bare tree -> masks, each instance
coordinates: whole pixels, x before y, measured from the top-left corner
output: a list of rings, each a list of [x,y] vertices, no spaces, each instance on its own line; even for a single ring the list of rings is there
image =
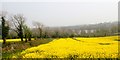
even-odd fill
[[[49,27],[46,27],[44,30],[44,38],[46,38],[50,37],[50,33],[48,32],[50,32]]]
[[[13,29],[18,35],[21,39],[22,42],[23,40],[23,26],[25,22],[25,19],[23,15],[19,14],[17,15],[15,15],[12,17],[11,18],[12,23],[14,27]]]
[[[39,37],[42,38],[42,36],[43,30],[42,32],[44,25],[43,24],[38,22],[35,22],[33,23],[36,28],[37,30],[38,28],[39,33]]]

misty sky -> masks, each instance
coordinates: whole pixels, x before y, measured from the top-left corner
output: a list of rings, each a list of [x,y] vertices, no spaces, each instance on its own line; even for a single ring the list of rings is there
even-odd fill
[[[43,1],[45,2],[5,2],[3,3],[2,1],[2,10],[5,11],[6,11],[11,14],[18,14],[18,13],[22,14],[26,17],[28,25],[29,23],[31,26],[33,21],[37,21],[42,23],[47,26],[66,26],[86,24],[92,24],[104,22],[108,22],[117,21],[118,19],[118,3],[117,1],[119,0],[99,0],[98,2],[94,0],[90,0],[93,2],[86,1],[86,2],[82,0],[78,2],[70,2],[69,1],[69,0],[65,0],[65,2],[62,0],[62,2],[58,2],[60,1],[58,0],[54,2],[50,2],[47,0]],[[73,1],[74,0],[70,0],[70,1]],[[53,1],[55,0],[51,0]],[[49,2],[46,2],[47,1]]]

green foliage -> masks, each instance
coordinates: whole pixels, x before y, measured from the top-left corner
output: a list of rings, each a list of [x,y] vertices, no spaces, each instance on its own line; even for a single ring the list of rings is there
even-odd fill
[[[4,17],[0,18],[2,19],[2,37],[5,38],[7,37],[9,30],[9,26],[7,25]]]
[[[32,33],[30,30],[31,29],[27,27],[29,26],[25,25],[23,26],[25,38],[26,40],[25,39],[26,43],[28,38],[29,41],[31,41]]]
[[[1,17],[2,21],[2,34],[3,44],[7,43],[6,42],[6,38],[9,32],[9,26],[6,22],[5,17]]]

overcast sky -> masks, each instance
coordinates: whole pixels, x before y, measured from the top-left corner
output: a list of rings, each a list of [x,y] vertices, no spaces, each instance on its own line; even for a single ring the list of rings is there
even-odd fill
[[[27,19],[27,23],[31,25],[32,25],[32,21],[37,21],[42,23],[46,25],[47,26],[66,26],[86,24],[92,24],[104,22],[108,22],[117,21],[118,19],[118,1],[120,0],[42,0],[44,1],[40,0],[34,0],[34,2],[32,2],[32,0],[27,1],[29,0],[23,1],[25,0],[19,0],[19,2],[14,0],[2,0],[2,7],[0,6],[1,7],[3,11],[7,11],[9,13],[16,14],[20,13],[24,15]]]

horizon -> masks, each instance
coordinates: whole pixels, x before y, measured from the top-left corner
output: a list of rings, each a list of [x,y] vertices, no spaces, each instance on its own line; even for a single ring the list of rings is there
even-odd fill
[[[71,27],[80,26],[78,27],[82,26],[86,26],[90,25],[88,26],[93,25],[97,25],[103,23],[101,24],[108,23],[116,23],[117,22],[118,23],[120,21],[113,21],[111,22],[103,22],[90,24],[80,24],[82,25],[78,24],[80,25],[75,25],[63,26],[44,26],[44,28],[58,28],[67,27]],[[33,27],[31,28],[35,28],[37,27]]]
[[[34,26],[32,24],[34,21],[42,23],[46,26],[52,27],[67,26],[83,25],[88,24],[94,24],[107,22],[111,22],[118,21],[118,6],[117,8],[118,4],[115,2],[32,2],[34,3],[30,2],[3,2],[2,6],[2,10],[5,11],[6,11],[11,14],[19,14],[19,13],[24,15],[27,20],[26,22],[30,27]]]

